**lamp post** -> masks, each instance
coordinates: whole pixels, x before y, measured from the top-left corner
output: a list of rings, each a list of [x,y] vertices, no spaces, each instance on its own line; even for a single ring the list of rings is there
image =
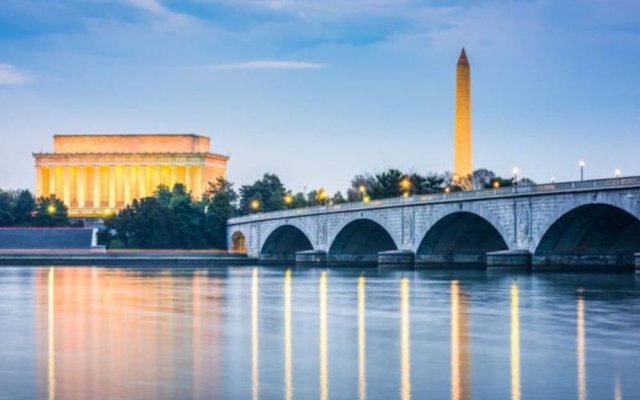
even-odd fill
[[[585,163],[584,161],[580,161],[579,163],[580,171],[580,181],[583,181],[584,179],[584,171]]]
[[[620,169],[616,169],[615,172],[615,176],[616,178],[620,178],[621,176],[621,171]]]
[[[360,184],[362,185],[359,185],[358,190],[361,196],[361,201],[365,202],[364,201],[364,199],[366,195],[366,186],[364,184]]]
[[[513,170],[514,182],[514,186],[517,186],[518,184],[518,179],[519,169],[516,167],[514,167]]]
[[[255,199],[250,202],[250,207],[253,212],[258,212],[261,206],[261,204],[259,200],[257,199]]]

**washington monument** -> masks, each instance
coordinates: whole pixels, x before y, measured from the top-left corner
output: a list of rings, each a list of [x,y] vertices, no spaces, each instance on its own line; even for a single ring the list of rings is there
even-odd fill
[[[471,120],[471,104],[470,81],[470,66],[464,48],[463,48],[459,57],[456,70],[456,95],[455,118],[454,157],[454,174],[459,177],[463,177],[472,173],[472,143]]]

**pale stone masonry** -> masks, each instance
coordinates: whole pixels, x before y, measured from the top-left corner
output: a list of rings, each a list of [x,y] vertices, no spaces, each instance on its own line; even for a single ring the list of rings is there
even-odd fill
[[[184,183],[196,199],[206,190],[208,183],[226,175],[228,156],[210,153],[210,141],[208,137],[191,134],[157,134],[133,135],[54,135],[53,153],[34,153],[36,172],[36,196],[56,195],[68,206],[70,217],[101,217],[121,209],[136,199],[152,195],[158,185],[163,184],[171,187],[177,183]]]
[[[313,251],[313,257],[321,260],[323,251],[328,260],[337,257],[347,262],[359,255],[373,262],[379,251],[404,250],[414,253],[416,264],[431,263],[486,262],[486,253],[503,250],[522,250],[532,255],[534,265],[571,264],[610,265],[633,264],[633,254],[640,251],[640,177],[552,184],[471,192],[429,195],[373,202],[369,204],[352,203],[253,215],[229,220],[228,237],[231,248],[242,236],[242,246],[249,256],[290,262],[293,251]],[[294,238],[291,232],[278,237],[283,227],[290,227],[308,239],[308,246],[299,246],[306,241]]]

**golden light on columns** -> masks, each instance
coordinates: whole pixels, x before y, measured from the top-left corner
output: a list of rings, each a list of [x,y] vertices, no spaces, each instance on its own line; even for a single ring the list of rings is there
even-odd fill
[[[255,400],[259,399],[259,331],[259,282],[258,269],[255,267],[252,271],[251,298],[251,342],[252,364],[252,399]]]
[[[358,349],[358,382],[359,400],[366,400],[366,321],[365,317],[366,301],[366,279],[363,275],[358,278]]]
[[[410,349],[410,296],[409,281],[406,277],[401,279],[401,285],[400,292],[401,296],[400,307],[401,314],[400,331],[401,371],[401,381],[400,396],[402,400],[407,400],[411,399],[411,372]]]
[[[292,368],[292,353],[291,330],[292,311],[291,308],[291,269],[287,269],[285,272],[283,295],[284,293],[284,374],[285,396],[285,400],[291,400],[293,393]]]
[[[520,365],[520,331],[519,308],[519,290],[517,285],[514,281],[511,286],[511,311],[510,315],[511,321],[510,347],[511,353],[511,400],[519,400],[521,396]]]
[[[470,398],[469,382],[468,325],[468,317],[464,295],[461,291],[458,280],[451,282],[450,293],[451,291],[451,396],[452,400],[464,400]]]
[[[327,274],[326,270],[321,272],[319,287],[319,342],[320,364],[320,400],[328,400],[328,337],[327,314]]]
[[[471,84],[470,67],[464,47],[459,57],[456,69],[456,90],[455,113],[454,155],[454,165],[453,172],[458,176],[466,176],[472,173],[472,139],[471,116]]]
[[[48,338],[48,400],[55,400],[56,389],[55,366],[55,288],[55,268],[50,266],[48,274],[48,324],[47,328]]]
[[[577,301],[576,332],[577,362],[577,396],[579,400],[584,400],[587,398],[586,379],[586,366],[585,333],[584,313],[585,313],[584,299],[581,290],[579,290]]]

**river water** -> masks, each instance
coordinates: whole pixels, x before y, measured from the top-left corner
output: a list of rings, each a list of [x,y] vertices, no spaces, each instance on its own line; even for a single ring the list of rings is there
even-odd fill
[[[231,267],[173,270],[76,267],[0,268],[0,399],[408,399],[639,399],[640,391],[640,276],[622,275],[497,273],[482,271],[400,271],[336,268],[326,269]]]

